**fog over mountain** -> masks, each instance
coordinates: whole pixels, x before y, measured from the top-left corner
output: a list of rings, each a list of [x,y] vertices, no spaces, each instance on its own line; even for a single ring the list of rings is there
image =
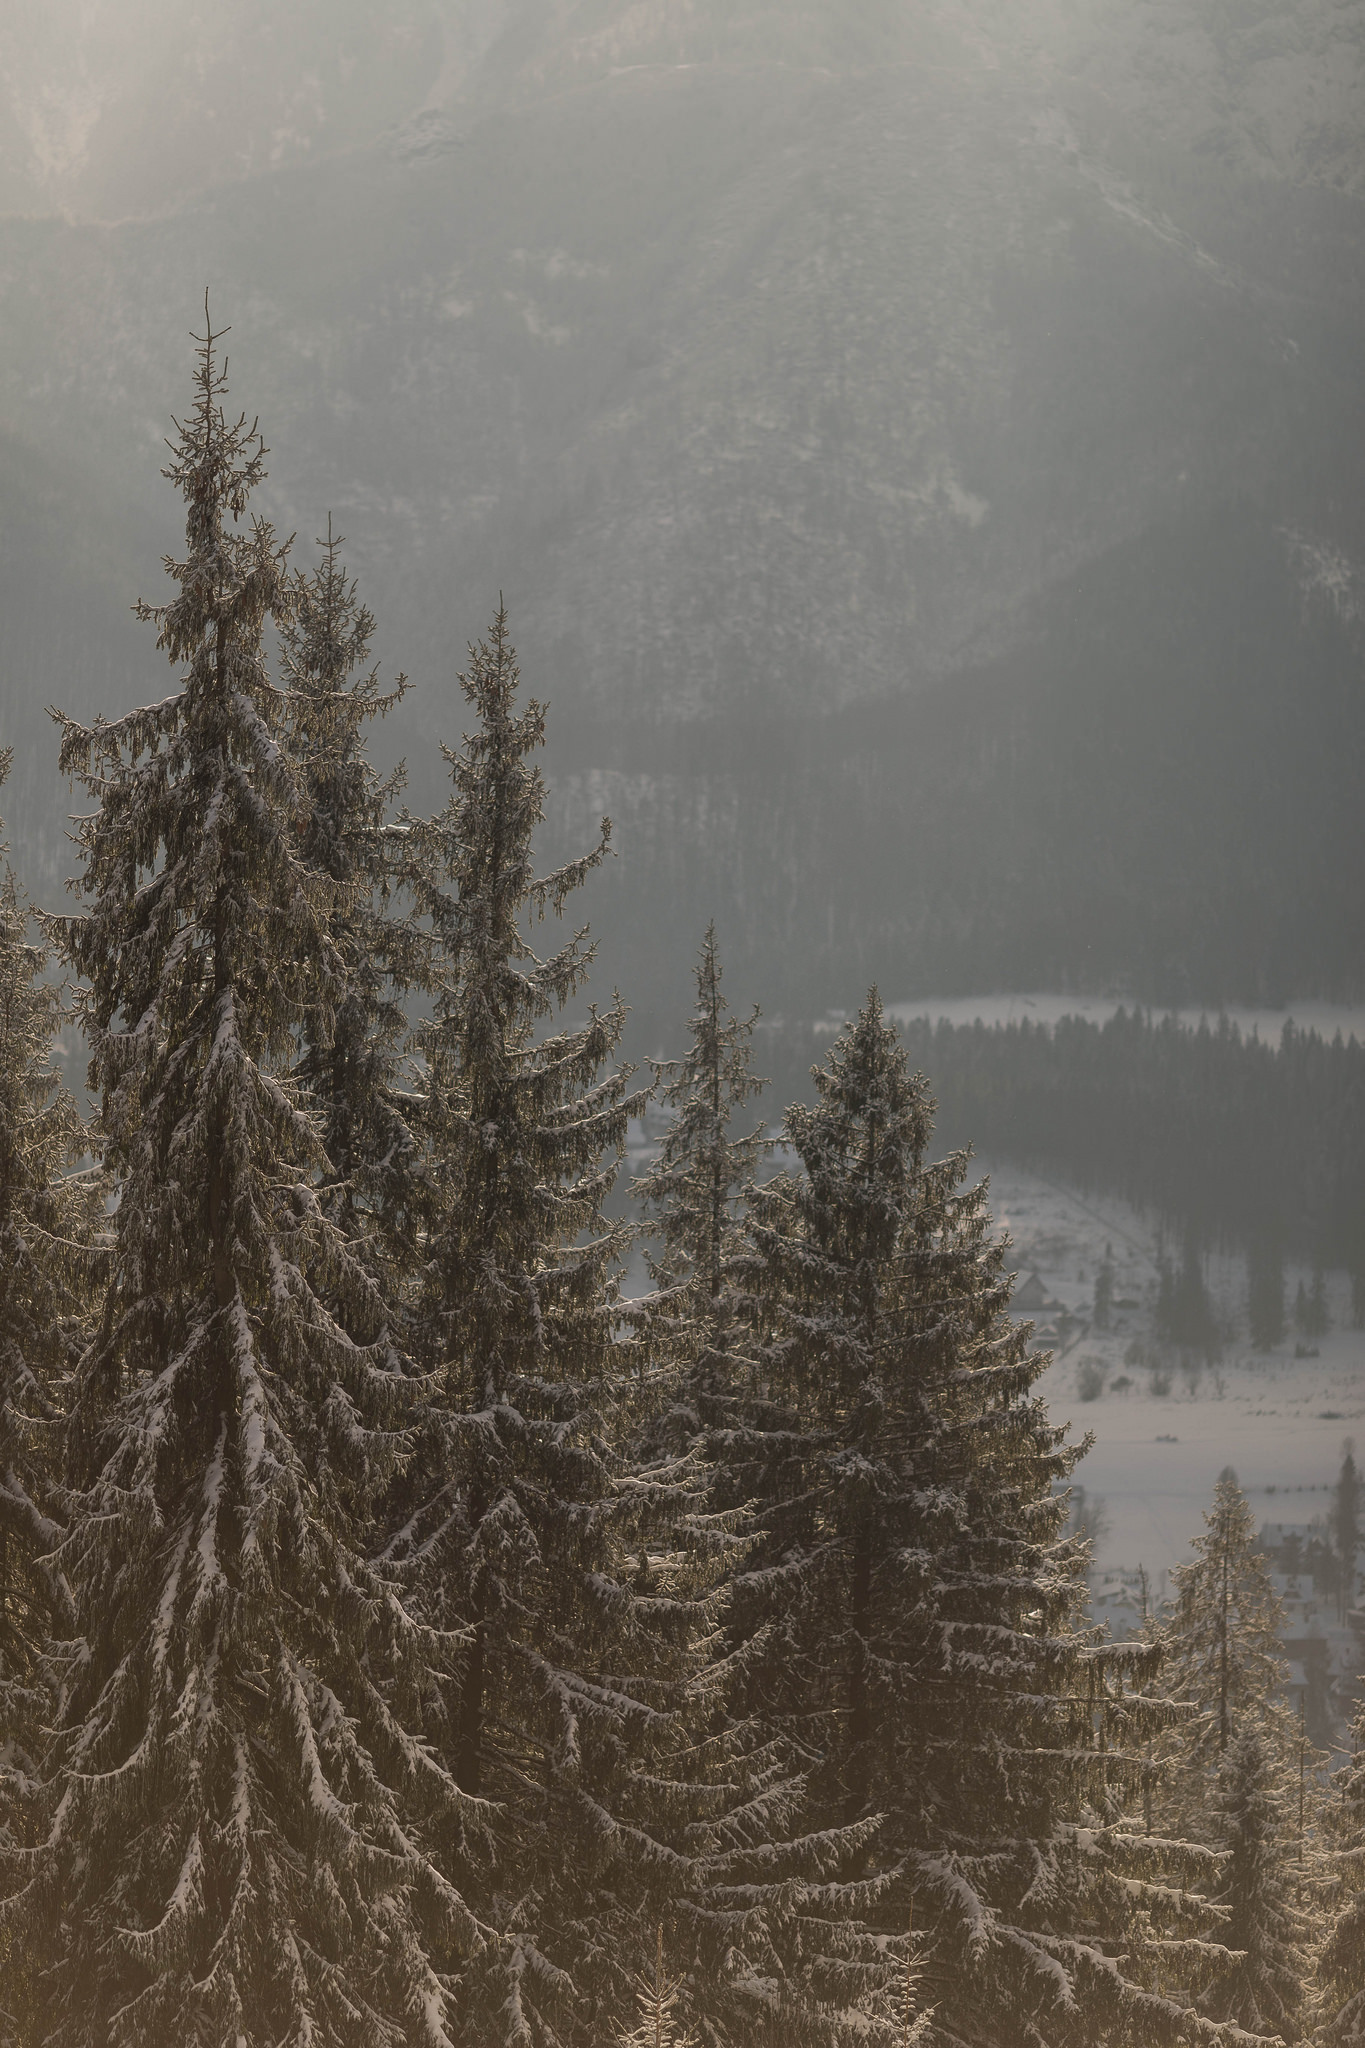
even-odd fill
[[[714,914],[740,993],[807,1016],[879,979],[888,996],[1052,985],[1208,1002],[1365,993],[1361,605],[1365,605],[1365,31],[1358,0],[797,0],[462,0],[323,6],[30,3],[11,10],[0,128],[0,726],[19,751],[9,805],[17,854],[35,892],[51,896],[66,865],[47,701],[84,714],[162,692],[161,658],[126,608],[157,588],[177,514],[158,469],[206,285],[230,337],[231,391],[268,435],[271,514],[307,548],[332,511],[379,624],[378,650],[416,684],[385,738],[409,757],[414,802],[438,800],[437,738],[459,736],[457,668],[505,589],[527,685],[551,704],[552,833],[570,843],[608,809],[622,857],[593,891],[604,961],[652,1033],[681,1011],[693,941]]]

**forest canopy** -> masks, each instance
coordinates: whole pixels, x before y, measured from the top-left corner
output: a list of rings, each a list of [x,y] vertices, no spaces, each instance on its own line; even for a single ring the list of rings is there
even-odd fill
[[[1037,1391],[1047,1359],[1012,1310],[1009,1253],[962,1151],[936,1152],[933,1093],[872,987],[781,1124],[787,1166],[767,1177],[752,1012],[730,1009],[715,928],[701,940],[685,1048],[649,1081],[620,1059],[624,1001],[586,1002],[594,944],[569,913],[612,845],[609,821],[570,862],[540,873],[545,706],[524,693],[504,607],[460,674],[467,726],[442,751],[450,792],[435,816],[414,815],[368,762],[366,730],[394,699],[369,654],[375,631],[330,525],[311,569],[252,510],[266,451],[228,401],[217,333],[207,330],[166,473],[186,516],[165,602],[138,607],[176,679],[136,711],[88,725],[59,714],[61,766],[85,791],[75,906],[32,940],[16,882],[0,897],[0,1944],[5,2037],[28,2048],[593,2047],[630,2041],[1027,2048],[1361,2038],[1359,1771],[1294,1808],[1303,1755],[1283,1706],[1275,1600],[1235,1475],[1225,1473],[1171,1609],[1119,1644],[1088,1620],[1085,1540],[1066,1533],[1068,1481],[1080,1455]],[[634,1225],[609,1209],[626,1131],[656,1090],[669,1122]],[[88,1120],[52,1070],[56,958],[90,1051]],[[649,1291],[626,1298],[621,1263],[636,1229],[649,1242]]]

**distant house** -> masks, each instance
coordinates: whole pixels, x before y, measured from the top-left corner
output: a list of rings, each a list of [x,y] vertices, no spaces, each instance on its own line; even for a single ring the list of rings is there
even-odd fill
[[[1324,1597],[1336,1589],[1338,1566],[1320,1519],[1310,1523],[1289,1523],[1267,1522],[1262,1525],[1259,1538],[1261,1549],[1277,1570],[1292,1579],[1307,1579],[1317,1596]]]
[[[1261,1527],[1259,1541],[1262,1552],[1280,1572],[1296,1578],[1307,1569],[1312,1545],[1322,1537],[1321,1524],[1277,1522],[1266,1521]]]
[[[1045,1315],[1055,1319],[1069,1319],[1069,1312],[1063,1303],[1049,1295],[1036,1269],[1015,1291],[1012,1306],[1015,1312],[1030,1316]]]

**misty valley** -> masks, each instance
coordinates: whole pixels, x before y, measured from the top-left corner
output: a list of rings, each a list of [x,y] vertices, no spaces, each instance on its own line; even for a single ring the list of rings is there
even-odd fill
[[[243,0],[15,0],[0,36],[0,2039],[10,2048],[1365,2048],[1365,64],[1360,0]]]

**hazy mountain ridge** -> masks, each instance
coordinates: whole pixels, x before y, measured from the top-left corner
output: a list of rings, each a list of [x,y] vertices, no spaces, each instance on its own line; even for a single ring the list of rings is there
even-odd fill
[[[791,1003],[867,968],[900,994],[922,969],[981,986],[1042,944],[990,890],[1003,849],[963,828],[934,907],[922,851],[898,824],[897,788],[956,786],[962,760],[983,818],[1018,817],[1037,871],[1062,890],[1044,949],[1057,974],[1252,984],[1260,939],[1212,948],[1163,850],[1120,832],[1124,855],[1153,867],[1154,910],[1111,855],[1108,898],[1079,917],[1068,876],[1103,894],[1073,815],[1034,819],[966,727],[982,700],[953,679],[993,673],[1050,789],[1041,733],[1066,756],[1079,705],[1118,708],[1133,689],[1161,704],[1160,591],[1127,583],[1232,518],[1273,591],[1276,676],[1254,655],[1256,705],[1291,703],[1294,665],[1321,656],[1323,625],[1296,626],[1315,581],[1346,592],[1365,557],[1361,149],[1361,43],[1348,7],[1167,5],[716,8],[680,4],[409,8],[403,63],[372,57],[396,23],[347,11],[329,40],[317,121],[283,166],[260,176],[312,19],[291,15],[288,59],[213,190],[151,220],[0,222],[0,421],[172,543],[159,440],[185,386],[187,330],[204,281],[232,327],[233,389],[269,432],[272,510],[307,542],[334,509],[380,621],[383,653],[417,678],[406,736],[448,732],[458,652],[505,587],[529,679],[549,699],[564,824],[589,786],[628,790],[616,904],[635,970],[662,997],[671,971],[652,937],[661,886],[688,923],[722,898],[761,977]],[[1210,804],[1209,873],[1226,869],[1226,836],[1269,800],[1295,859],[1355,857],[1337,831],[1341,747],[1286,786],[1281,755],[1258,768],[1238,737],[1238,789]],[[1181,672],[1201,690],[1200,648],[1236,639],[1237,575],[1212,557],[1180,566]],[[55,547],[23,578],[0,682],[16,730],[34,729],[27,608],[69,573]],[[242,76],[263,19],[243,7],[211,50],[199,90]],[[1307,863],[1319,937],[1291,968],[1327,989],[1344,938]],[[1067,626],[1091,568],[1126,619],[1124,645]],[[44,693],[92,710],[111,680],[94,635],[88,676],[40,681]],[[1146,727],[1132,773],[1157,794],[1186,769]],[[889,706],[872,753],[838,718],[855,703]],[[350,134],[343,60],[378,83]],[[1207,918],[1256,918],[1256,898],[1208,889]],[[891,830],[887,902],[874,911],[863,884]],[[1236,717],[1227,679],[1208,684],[1219,717]],[[798,762],[845,761],[829,789]],[[76,183],[97,181],[98,124]],[[1201,859],[1197,813],[1179,843]],[[914,753],[932,736],[944,773]]]
[[[557,94],[632,67],[774,63],[844,73],[900,62],[963,65],[1026,76],[1032,91],[1089,89],[1143,128],[1151,148],[1203,153],[1235,172],[1361,189],[1365,99],[1365,38],[1354,0],[1028,0],[946,0],[911,8],[874,0],[833,8],[821,0],[388,0],[382,9],[307,0],[284,13],[254,0],[213,8],[194,0],[17,0],[0,64],[8,143],[0,154],[0,203],[8,210],[62,210],[97,218],[173,210],[185,195],[357,145],[441,107]]]

